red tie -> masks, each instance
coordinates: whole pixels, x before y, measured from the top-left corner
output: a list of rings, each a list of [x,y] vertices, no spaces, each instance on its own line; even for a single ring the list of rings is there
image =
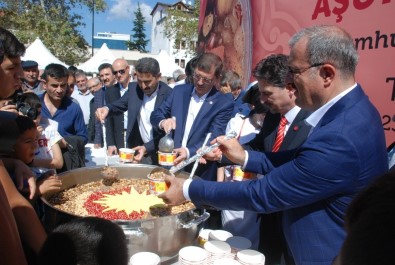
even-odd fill
[[[286,120],[285,116],[282,116],[278,129],[277,134],[274,145],[273,144],[272,152],[277,152],[279,149],[282,143],[284,138],[285,129],[287,122],[287,118]]]

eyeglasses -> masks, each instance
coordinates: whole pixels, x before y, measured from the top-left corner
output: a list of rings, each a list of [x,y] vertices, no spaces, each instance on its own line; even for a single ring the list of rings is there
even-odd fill
[[[193,79],[195,79],[195,81],[199,81],[202,80],[202,82],[206,85],[210,84],[211,82],[212,84],[213,79],[209,79],[201,76],[195,73],[193,75]]]
[[[123,69],[111,72],[115,75],[117,75],[119,73],[121,75],[122,75],[126,72],[126,68],[124,69]]]
[[[317,64],[313,64],[308,67],[304,68],[299,68],[301,69],[295,68],[288,66],[289,73],[293,75],[299,75],[311,68],[321,66],[325,64],[326,63],[315,63]]]

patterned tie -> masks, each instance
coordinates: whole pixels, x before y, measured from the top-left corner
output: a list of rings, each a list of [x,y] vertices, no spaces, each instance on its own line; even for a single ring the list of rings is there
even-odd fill
[[[279,149],[282,143],[284,138],[285,129],[287,122],[287,120],[284,115],[283,117],[282,115],[278,129],[277,134],[274,145],[273,144],[272,152],[277,152]]]

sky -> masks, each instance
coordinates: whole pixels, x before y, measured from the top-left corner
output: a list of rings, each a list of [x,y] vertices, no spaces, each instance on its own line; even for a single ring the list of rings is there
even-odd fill
[[[137,9],[137,5],[139,1],[142,13],[146,20],[145,27],[146,38],[150,40],[151,28],[151,21],[152,17],[150,15],[155,5],[159,2],[169,4],[173,4],[179,1],[175,0],[138,0],[106,0],[108,7],[104,13],[99,14],[95,13],[94,20],[94,36],[99,32],[111,32],[121,34],[132,34],[133,22],[135,17],[134,13]],[[78,28],[90,46],[92,42],[92,12],[86,8],[87,9],[76,10],[77,13],[83,16],[83,22],[87,25]],[[149,43],[146,48],[149,52],[151,49],[151,43]]]

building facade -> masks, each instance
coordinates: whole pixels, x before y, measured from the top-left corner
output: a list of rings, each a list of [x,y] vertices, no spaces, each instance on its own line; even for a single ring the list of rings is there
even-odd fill
[[[129,34],[119,34],[111,32],[98,32],[96,36],[94,36],[93,43],[93,48],[98,49],[104,44],[102,43],[106,43],[109,49],[124,50],[128,50],[128,48],[126,44],[126,41],[130,41],[131,37]]]
[[[192,55],[188,54],[185,48],[191,45],[195,45],[196,42],[190,43],[186,41],[182,41],[177,44],[177,49],[175,46],[175,40],[166,37],[164,31],[164,22],[167,17],[168,19],[168,9],[172,8],[189,12],[193,8],[191,1],[179,1],[174,4],[166,4],[158,2],[154,7],[151,13],[152,18],[151,41],[151,54],[158,54],[162,50],[166,51],[169,55],[175,61],[172,61],[181,67],[181,68],[185,68],[186,63],[192,58]]]

